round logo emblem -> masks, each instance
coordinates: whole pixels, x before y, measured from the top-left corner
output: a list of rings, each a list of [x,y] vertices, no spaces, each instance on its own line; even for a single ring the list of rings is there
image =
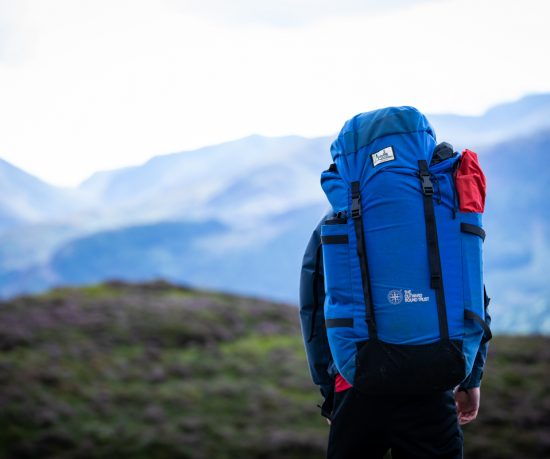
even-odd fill
[[[387,296],[389,303],[396,305],[402,302],[403,300],[403,294],[401,290],[393,289],[394,290],[390,290]]]

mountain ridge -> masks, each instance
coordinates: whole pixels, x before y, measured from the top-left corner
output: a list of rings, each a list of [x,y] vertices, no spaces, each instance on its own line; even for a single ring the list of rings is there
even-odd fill
[[[426,114],[427,118],[436,126],[441,125],[439,129],[448,130],[447,123],[468,123],[468,129],[473,125],[482,125],[485,130],[489,125],[504,121],[508,123],[510,116],[509,112],[512,111],[515,117],[524,119],[527,114],[533,116],[533,111],[540,109],[545,115],[550,113],[550,93],[537,93],[526,95],[516,100],[504,102],[489,108],[480,115],[460,115],[448,113]],[[262,139],[298,139],[302,140],[325,139],[334,139],[338,133],[336,129],[334,133],[322,136],[312,137],[298,135],[266,136],[259,134],[254,134],[229,141],[205,146],[198,149],[185,150],[163,154],[153,156],[141,164],[137,165],[95,172],[82,182],[79,187],[85,187],[86,182],[90,181],[97,174],[112,174],[128,169],[132,170],[149,165],[157,159],[168,158],[173,158],[181,155],[213,149],[224,145],[236,143],[243,141]],[[550,127],[550,118],[542,121],[537,122],[533,124],[533,129],[529,129],[530,132],[545,127]],[[509,130],[502,137],[490,138],[493,142],[517,135],[520,130],[513,130],[511,134]],[[456,141],[456,135],[450,135]],[[440,137],[437,127],[436,134]],[[513,124],[517,125],[517,119]],[[448,137],[448,134],[441,137]]]
[[[64,217],[69,212],[77,208],[81,203],[76,194],[73,190],[57,187],[49,184],[9,162],[0,158],[0,230],[17,226],[27,223],[40,222]]]
[[[147,280],[156,275],[167,275],[173,280],[297,303],[300,264],[309,236],[328,205],[319,183],[320,174],[331,162],[329,137],[311,138],[288,136],[273,138],[254,135],[230,143],[152,158],[145,164],[116,172],[115,176],[101,175],[95,185],[91,181],[74,209],[58,200],[59,213],[38,209],[47,216],[44,221],[22,222],[5,207],[0,206],[0,231],[4,244],[0,246],[0,296],[7,297],[30,291],[40,291],[61,283],[98,282],[109,276],[133,280]],[[550,141],[550,117],[539,120],[544,126],[535,133],[526,132],[477,150],[489,184],[486,221],[486,277],[489,294],[494,297],[495,329],[502,332],[533,332],[550,333],[550,308],[544,273],[550,269],[545,259],[550,259],[550,251],[545,241],[550,237],[548,209],[548,171],[545,167]],[[539,104],[541,114],[550,106],[550,95],[525,99],[520,105],[503,106],[488,114],[491,119],[509,111],[500,126],[515,123],[517,114]],[[215,233],[198,230],[188,234],[185,229],[201,223],[215,222],[220,225]],[[12,204],[17,203],[18,190],[13,187],[2,195]],[[176,221],[179,233],[169,228]],[[144,243],[140,238],[144,233],[148,235]]]

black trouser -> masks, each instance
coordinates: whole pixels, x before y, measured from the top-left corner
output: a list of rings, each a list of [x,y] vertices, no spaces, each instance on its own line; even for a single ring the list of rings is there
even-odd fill
[[[330,431],[327,459],[381,459],[390,448],[393,459],[462,459],[463,435],[458,423],[456,410],[452,391],[415,395],[365,395],[352,388],[345,391],[336,393]]]

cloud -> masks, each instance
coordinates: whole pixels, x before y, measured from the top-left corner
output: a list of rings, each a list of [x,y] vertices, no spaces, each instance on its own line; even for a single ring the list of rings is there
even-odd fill
[[[332,0],[242,0],[165,0],[167,5],[174,9],[183,13],[194,13],[212,19],[226,23],[265,25],[277,27],[294,27],[303,26],[320,19],[329,18],[337,18],[361,15],[371,15],[380,12],[400,8],[409,8],[415,5],[436,0],[340,0],[336,2]]]
[[[307,136],[328,135],[337,131],[349,116],[381,106],[411,104],[426,112],[480,113],[494,103],[514,99],[528,92],[550,91],[550,71],[546,57],[550,31],[546,26],[549,7],[536,1],[460,0],[418,3],[412,7],[370,12],[361,7],[356,14],[329,15],[313,12],[315,20],[301,26],[275,27],[252,21],[245,26],[230,20],[222,21],[183,6],[149,0],[47,0],[24,0],[11,15],[8,49],[14,59],[0,63],[0,156],[53,183],[74,185],[96,170],[143,162],[153,155],[194,148],[256,133],[268,135],[302,134]],[[297,2],[296,16],[304,16],[306,2]],[[247,3],[236,3],[236,12],[245,9]],[[343,3],[351,11],[353,2]],[[213,13],[224,18],[223,10]]]
[[[7,0],[0,0],[0,63],[16,63],[20,61],[26,53],[25,40],[20,30],[17,30],[17,26],[21,21],[22,16],[24,12],[24,2],[18,3]]]

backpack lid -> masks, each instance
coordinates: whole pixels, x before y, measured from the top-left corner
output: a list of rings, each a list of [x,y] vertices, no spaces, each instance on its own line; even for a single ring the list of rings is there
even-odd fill
[[[436,140],[435,131],[425,116],[415,108],[410,106],[402,106],[400,107],[389,107],[359,114],[355,116],[346,122],[340,132],[336,140],[331,144],[331,155],[334,161],[338,156],[352,154],[371,143],[376,139],[386,135],[424,131]]]

